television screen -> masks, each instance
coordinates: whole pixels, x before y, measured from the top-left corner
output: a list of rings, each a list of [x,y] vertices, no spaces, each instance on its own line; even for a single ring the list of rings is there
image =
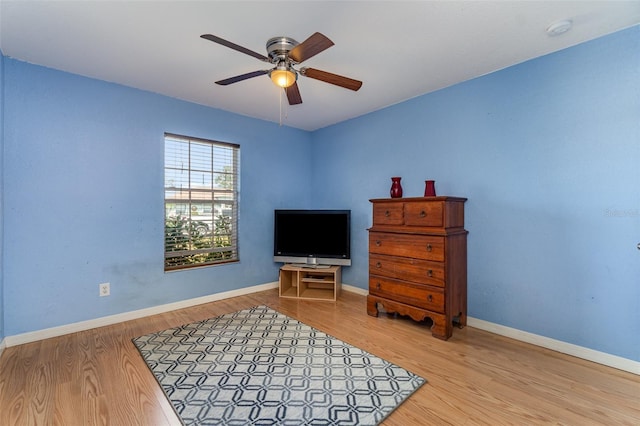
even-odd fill
[[[350,265],[350,210],[275,210],[274,219],[274,262],[297,263],[312,265]]]

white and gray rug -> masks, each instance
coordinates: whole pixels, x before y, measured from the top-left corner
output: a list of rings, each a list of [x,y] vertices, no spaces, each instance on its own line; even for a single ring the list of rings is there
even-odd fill
[[[377,425],[426,381],[417,375],[264,306],[253,308],[135,338],[134,342],[182,421],[186,425]]]

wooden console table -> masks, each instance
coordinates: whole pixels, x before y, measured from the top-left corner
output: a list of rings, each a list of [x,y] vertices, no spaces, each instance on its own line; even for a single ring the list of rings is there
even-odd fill
[[[280,297],[304,299],[308,299],[336,301],[341,291],[341,266],[331,266],[327,268],[312,268],[286,264],[280,268],[279,279],[279,293]]]

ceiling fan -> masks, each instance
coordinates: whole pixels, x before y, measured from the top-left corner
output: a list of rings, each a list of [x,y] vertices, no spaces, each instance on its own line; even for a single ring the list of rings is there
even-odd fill
[[[295,69],[297,65],[334,45],[332,41],[321,33],[317,32],[301,43],[288,37],[274,37],[269,39],[266,44],[268,57],[251,50],[210,34],[203,34],[201,37],[274,65],[272,69],[259,70],[217,81],[216,84],[227,85],[235,83],[251,78],[267,74],[277,86],[284,88],[290,105],[302,104],[302,100],[297,83],[298,74],[304,76],[356,91],[362,86],[362,82],[346,77],[317,69],[306,67]]]

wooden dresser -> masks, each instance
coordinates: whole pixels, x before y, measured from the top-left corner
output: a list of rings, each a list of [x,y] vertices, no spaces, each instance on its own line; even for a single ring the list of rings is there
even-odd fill
[[[464,205],[466,198],[439,196],[432,197],[373,199],[373,225],[369,230],[369,294],[367,298],[367,313],[377,317],[380,304],[387,313],[405,314],[418,322],[430,317],[433,323],[431,335],[445,340],[452,336],[454,322],[461,327],[466,325],[467,305],[467,256],[466,241],[468,232],[464,228]]]

